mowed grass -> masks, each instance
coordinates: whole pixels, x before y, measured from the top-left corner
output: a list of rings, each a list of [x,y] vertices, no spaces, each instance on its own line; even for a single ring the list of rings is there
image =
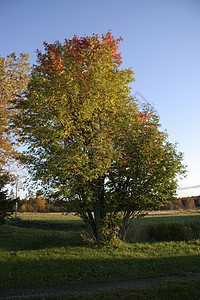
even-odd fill
[[[5,225],[0,228],[0,288],[6,288],[48,286],[76,283],[97,282],[110,282],[110,281],[171,275],[176,274],[190,274],[190,272],[200,272],[200,239],[194,239],[186,241],[152,242],[128,243],[119,242],[111,246],[105,246],[86,243],[82,238],[80,232],[70,231],[61,231],[45,230],[26,228],[20,228],[8,225]],[[47,214],[41,219],[50,222],[73,222],[73,224],[80,224],[81,220],[71,215],[66,216]],[[140,225],[145,222],[149,222],[150,216],[147,221],[143,220],[135,220]],[[35,220],[43,216],[38,214],[30,216]],[[27,220],[28,215],[19,216]],[[130,230],[136,230],[136,223]],[[158,217],[152,217],[152,221]]]
[[[80,225],[84,224],[84,223],[81,218],[73,213],[66,214],[62,213],[18,213],[18,218],[23,221],[27,221],[40,223],[47,223],[68,225]]]
[[[185,210],[186,211],[181,211],[178,213],[170,214],[163,214],[158,212],[158,214],[149,212],[150,213],[143,218],[135,219],[134,218],[133,223],[137,224],[144,224],[161,223],[177,222],[181,223],[190,222],[196,222],[200,223],[200,210],[197,210],[191,213]],[[27,221],[48,222],[52,223],[56,222],[57,223],[75,223],[73,224],[83,223],[82,219],[77,215],[73,213],[66,214],[62,213],[18,213],[18,217],[22,220]]]

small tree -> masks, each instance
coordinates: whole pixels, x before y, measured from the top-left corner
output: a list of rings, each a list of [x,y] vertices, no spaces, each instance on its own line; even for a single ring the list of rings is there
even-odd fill
[[[24,159],[32,175],[56,191],[60,199],[63,199],[68,210],[76,211],[89,226],[95,240],[108,240],[120,234],[123,240],[131,218],[142,213],[145,209],[151,209],[162,204],[170,196],[176,191],[176,175],[183,172],[181,161],[182,155],[176,153],[175,146],[166,141],[166,134],[159,131],[158,117],[150,110],[139,113],[136,100],[131,97],[129,85],[134,79],[132,69],[119,69],[122,62],[118,49],[119,44],[122,39],[114,39],[110,31],[105,35],[80,38],[74,36],[72,40],[66,40],[63,45],[58,42],[51,44],[44,43],[45,53],[38,52],[38,65],[33,68],[31,80],[29,84],[27,98],[19,102],[17,107],[19,111],[15,123],[21,131],[21,141],[26,142],[28,146]],[[121,211],[124,215],[121,223]]]
[[[12,215],[14,208],[14,204],[15,206],[16,199],[13,200],[8,198],[7,196],[7,192],[4,189],[5,185],[9,182],[9,178],[8,174],[4,174],[6,173],[0,175],[0,226],[4,224],[7,218],[8,218]]]

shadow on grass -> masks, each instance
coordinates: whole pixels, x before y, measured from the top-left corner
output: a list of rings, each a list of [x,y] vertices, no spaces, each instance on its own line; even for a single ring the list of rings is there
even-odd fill
[[[57,230],[46,230],[38,229],[33,226],[28,227],[20,226],[4,225],[0,230],[0,249],[10,251],[16,251],[46,249],[64,247],[69,247],[86,246],[86,243],[82,237],[87,234],[83,227],[78,232],[78,229],[74,230]],[[179,223],[154,223],[149,225],[145,224],[137,225],[134,230],[133,226],[128,233],[126,239],[127,242],[132,244],[139,243],[143,244],[146,243],[151,244],[157,242],[170,242],[174,241],[177,242],[195,240],[200,242],[200,223],[194,223],[183,224]],[[47,227],[51,229],[51,226]]]
[[[70,247],[84,246],[85,244],[81,235],[84,234],[84,231],[80,232],[74,231],[65,231],[45,230],[30,228],[21,228],[14,226],[8,226],[4,225],[0,230],[0,250],[9,251],[37,250],[42,249],[46,249],[57,247]]]
[[[85,229],[86,226],[82,220],[67,220],[63,221],[57,220],[23,220],[19,218],[15,219],[10,219],[8,222],[9,225],[25,228],[30,228],[47,230],[51,230],[68,231],[68,230],[79,231]]]

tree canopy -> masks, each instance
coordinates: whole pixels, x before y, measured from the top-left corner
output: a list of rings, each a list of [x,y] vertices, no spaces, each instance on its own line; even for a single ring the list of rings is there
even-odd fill
[[[63,44],[56,42],[52,44],[44,43],[44,53],[37,51],[38,61],[33,68],[26,98],[19,100],[16,107],[19,112],[16,118],[15,123],[20,133],[21,141],[26,143],[28,148],[23,158],[35,179],[49,185],[65,201],[67,209],[76,211],[90,227],[94,239],[110,239],[119,234],[123,240],[131,218],[142,213],[144,210],[158,207],[174,194],[177,185],[176,176],[185,172],[182,163],[182,154],[177,152],[175,146],[166,141],[167,135],[160,131],[158,118],[152,110],[147,108],[140,112],[137,106],[137,101],[131,95],[130,85],[134,80],[134,72],[130,69],[121,69],[122,59],[118,49],[122,38],[116,39],[109,32],[105,35],[79,38],[75,35],[72,40],[67,39]]]

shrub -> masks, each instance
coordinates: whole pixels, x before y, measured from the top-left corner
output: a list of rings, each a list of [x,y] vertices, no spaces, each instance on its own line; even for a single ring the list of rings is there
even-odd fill
[[[200,237],[200,224],[195,222],[194,222],[184,224],[178,223],[159,223],[148,226],[147,233],[148,239],[151,241],[180,241],[184,240],[186,241],[191,239],[198,238]]]
[[[22,205],[19,210],[21,212],[27,212],[27,209],[25,204],[22,204]]]
[[[7,193],[4,191],[0,191],[0,225],[6,224],[5,223],[7,218],[8,218],[12,215],[14,206],[16,201],[17,200],[11,200],[7,198]]]

